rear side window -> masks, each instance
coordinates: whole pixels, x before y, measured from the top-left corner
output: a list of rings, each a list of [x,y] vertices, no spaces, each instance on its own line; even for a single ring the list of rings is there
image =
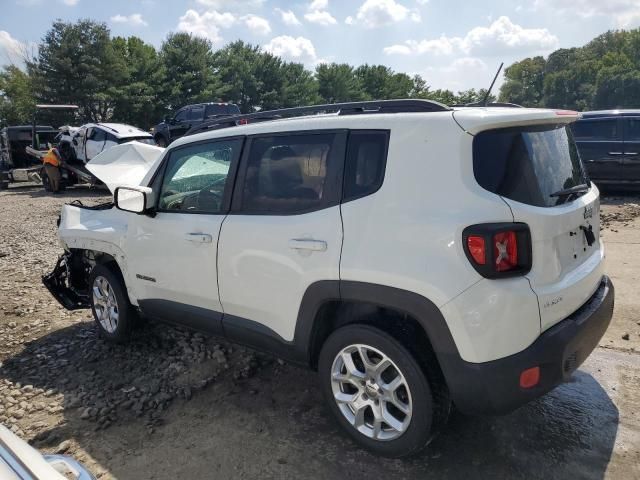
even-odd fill
[[[579,140],[615,140],[620,137],[618,129],[618,121],[615,117],[611,119],[590,119],[580,120],[574,123],[572,129],[575,138]]]
[[[561,190],[584,184],[588,182],[569,127],[553,125],[546,126],[524,127],[490,130],[479,133],[475,138],[473,144],[473,158],[474,174],[477,181],[486,190],[519,202],[536,206],[548,207],[560,204],[571,198],[566,196],[555,197],[550,195]]]
[[[630,118],[626,118],[627,126],[625,136],[625,141],[640,141],[640,117],[636,118],[632,117]]]
[[[248,157],[242,193],[241,207],[242,213],[283,214],[301,213],[324,208],[335,200],[335,182],[328,180],[335,177],[334,171],[339,157],[337,153],[336,134],[332,133],[317,134],[281,135],[269,137],[258,137],[253,139]]]
[[[343,202],[369,195],[378,190],[382,184],[386,164],[389,135],[388,131],[351,131],[349,137],[344,177]]]
[[[198,121],[203,119],[204,115],[204,109],[205,111],[204,105],[201,105],[197,106],[193,106],[189,111],[188,119]]]
[[[93,128],[90,134],[89,139],[97,142],[103,142],[105,141],[107,137],[107,133],[106,132],[102,130],[97,128]]]

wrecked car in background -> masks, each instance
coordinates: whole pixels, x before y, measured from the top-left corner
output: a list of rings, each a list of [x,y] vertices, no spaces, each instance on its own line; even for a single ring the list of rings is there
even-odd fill
[[[68,161],[77,161],[86,163],[103,151],[113,146],[133,141],[154,145],[155,143],[151,134],[134,126],[117,123],[88,123],[76,129],[68,128],[64,131],[59,139],[59,146],[62,156]]]
[[[8,188],[9,183],[18,182],[41,182],[42,161],[37,157],[26,152],[27,147],[31,146],[44,154],[48,148],[48,144],[53,144],[59,132],[51,126],[39,125],[35,127],[36,137],[34,142],[32,125],[23,125],[6,127],[0,130],[0,190]]]

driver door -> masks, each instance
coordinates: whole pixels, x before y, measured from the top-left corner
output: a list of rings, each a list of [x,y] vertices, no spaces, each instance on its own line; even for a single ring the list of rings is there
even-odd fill
[[[244,138],[225,139],[192,144],[172,150],[153,183],[152,187],[158,198],[155,216],[131,215],[127,235],[128,266],[140,307],[145,314],[164,320],[176,322],[215,333],[221,333],[222,309],[218,292],[217,261],[217,246],[220,227],[229,209],[234,177]]]

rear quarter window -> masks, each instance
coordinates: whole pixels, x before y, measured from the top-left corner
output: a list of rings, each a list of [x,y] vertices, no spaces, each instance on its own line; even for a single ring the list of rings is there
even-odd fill
[[[588,182],[569,127],[559,125],[509,128],[484,131],[476,135],[473,144],[473,159],[474,175],[479,185],[491,192],[512,200],[535,206],[549,207],[561,204],[571,198],[566,196],[555,197],[551,195],[561,190],[584,184]]]

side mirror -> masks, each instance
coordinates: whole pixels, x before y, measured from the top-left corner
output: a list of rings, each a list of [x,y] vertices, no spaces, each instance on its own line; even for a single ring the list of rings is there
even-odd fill
[[[174,125],[175,123],[175,119],[172,117],[168,117],[168,116],[164,118],[165,123],[167,123],[169,125]]]
[[[119,187],[115,189],[114,197],[115,205],[118,209],[129,212],[142,214],[152,206],[152,189],[148,187]]]

